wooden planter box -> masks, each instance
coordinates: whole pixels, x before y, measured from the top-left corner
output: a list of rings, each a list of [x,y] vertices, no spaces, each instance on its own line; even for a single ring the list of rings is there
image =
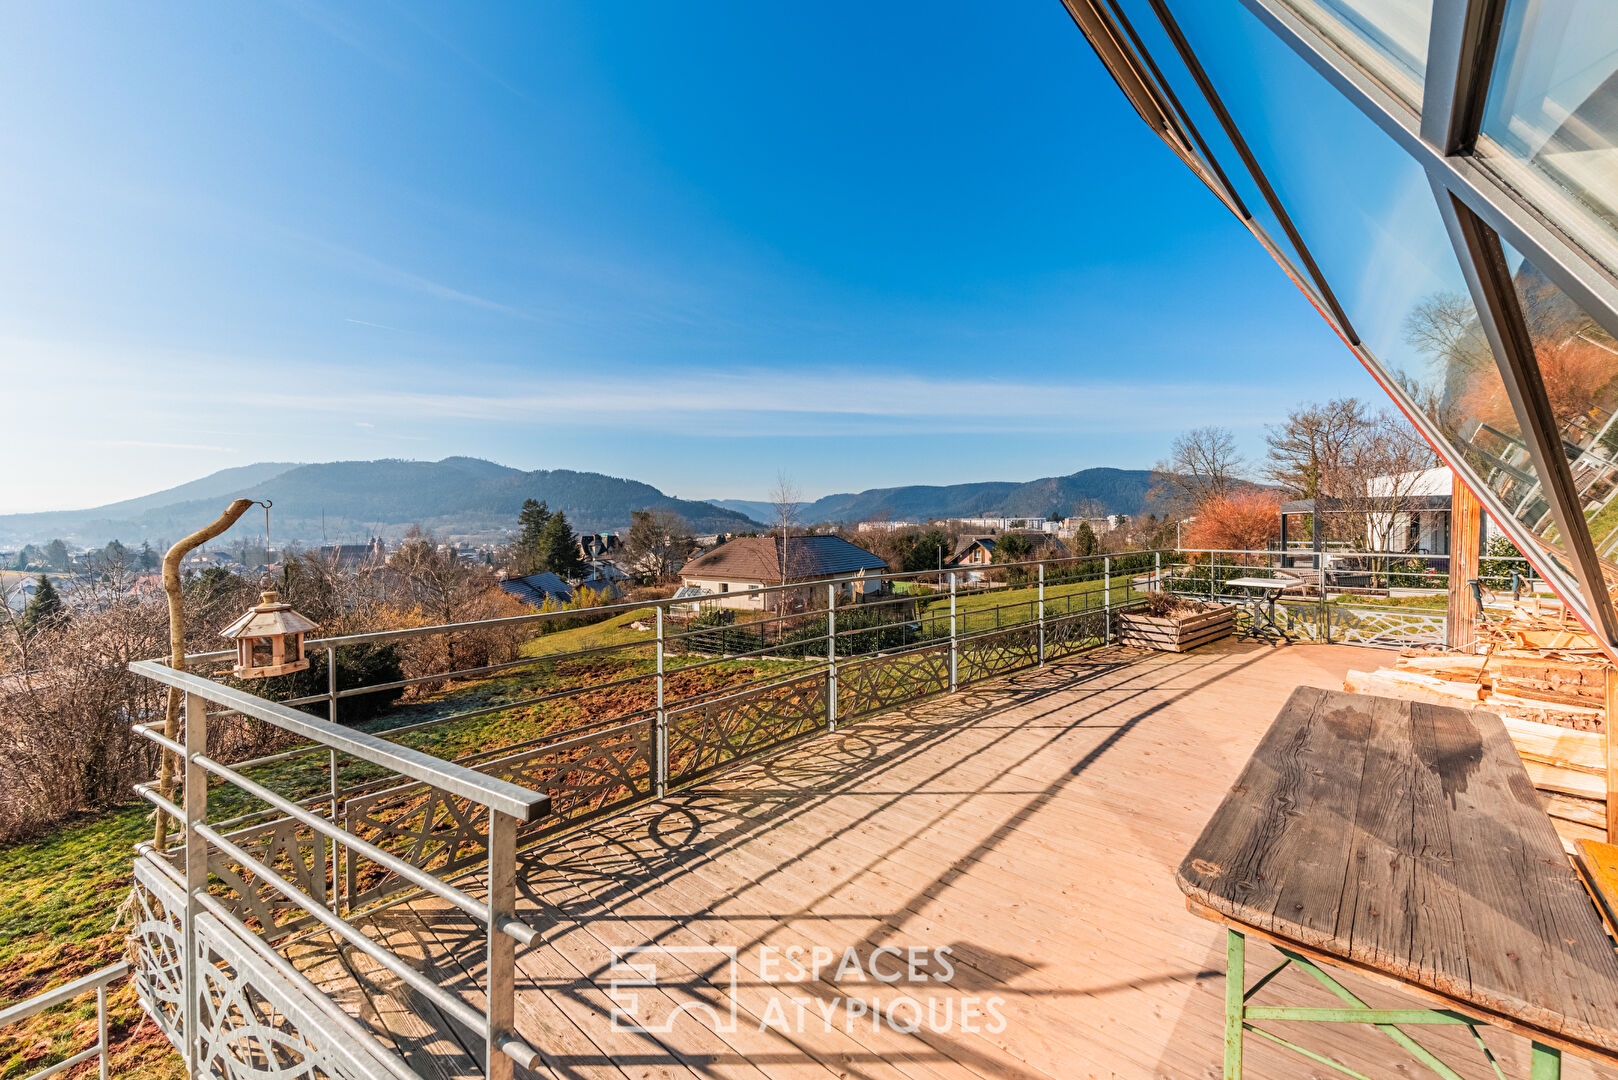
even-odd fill
[[[1154,617],[1141,612],[1122,612],[1117,617],[1117,642],[1121,644],[1172,652],[1184,652],[1196,647],[1228,636],[1234,632],[1236,611],[1233,605],[1176,617]]]

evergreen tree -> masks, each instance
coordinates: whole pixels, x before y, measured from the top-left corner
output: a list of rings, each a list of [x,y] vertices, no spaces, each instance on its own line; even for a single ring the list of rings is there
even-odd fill
[[[1088,522],[1081,522],[1075,534],[1074,541],[1075,554],[1082,556],[1089,556],[1099,553],[1099,542],[1093,529]]]
[[[64,608],[62,599],[47,576],[42,573],[38,579],[35,593],[26,606],[21,617],[21,625],[24,633],[29,633],[61,616]]]
[[[579,576],[583,566],[577,539],[563,512],[557,512],[547,521],[539,538],[539,561],[538,570],[548,570],[567,581]]]
[[[948,559],[950,554],[949,538],[941,529],[933,528],[924,532],[915,538],[913,546],[904,553],[902,565],[904,571],[914,572],[941,568]]]
[[[160,564],[159,558],[148,542],[143,540],[138,559],[139,568],[143,571],[152,571],[157,569]]]
[[[71,559],[65,543],[60,539],[53,539],[45,547],[43,556],[49,568],[64,571],[71,569]]]
[[[545,502],[529,498],[524,501],[519,516],[519,535],[515,545],[515,569],[521,575],[531,574],[545,568],[541,563],[541,538],[552,516]]]

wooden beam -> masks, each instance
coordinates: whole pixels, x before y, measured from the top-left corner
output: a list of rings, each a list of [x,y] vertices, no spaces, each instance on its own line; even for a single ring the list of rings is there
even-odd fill
[[[1470,583],[1478,577],[1482,537],[1482,510],[1479,498],[1452,472],[1452,490],[1446,643],[1453,648],[1466,647],[1475,641],[1478,606]]]
[[[1609,843],[1618,843],[1618,796],[1618,753],[1613,736],[1615,705],[1618,701],[1618,674],[1610,665],[1607,670],[1606,693],[1606,711],[1603,720],[1603,730],[1606,746],[1606,809],[1607,839]]]

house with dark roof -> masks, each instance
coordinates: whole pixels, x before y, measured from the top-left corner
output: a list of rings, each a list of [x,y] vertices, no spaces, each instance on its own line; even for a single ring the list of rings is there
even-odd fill
[[[782,575],[782,539],[776,536],[733,538],[685,565],[681,573],[682,586],[701,590],[700,595],[717,597],[719,606],[752,610],[777,609],[778,600],[768,602],[759,589],[785,584],[803,584],[807,588],[815,584],[836,583],[839,601],[851,601],[881,592],[881,576],[888,568],[884,559],[840,537],[831,535],[794,536],[786,539],[786,575]],[[801,603],[804,597],[793,589],[793,598]]]
[[[608,534],[583,534],[578,537],[579,557],[586,562],[615,559],[621,554],[622,548],[619,536],[615,533]]]
[[[509,578],[499,582],[499,589],[536,608],[543,607],[548,600],[555,604],[564,604],[573,600],[573,589],[554,573],[546,571],[519,577]]]

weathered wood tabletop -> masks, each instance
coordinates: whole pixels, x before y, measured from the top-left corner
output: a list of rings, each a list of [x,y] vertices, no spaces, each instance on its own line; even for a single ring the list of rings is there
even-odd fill
[[[1618,1055],[1618,956],[1570,863],[1500,720],[1490,713],[1304,687],[1296,690],[1177,872],[1186,896],[1217,916],[1449,999],[1464,1011],[1503,1018],[1584,1046]]]

